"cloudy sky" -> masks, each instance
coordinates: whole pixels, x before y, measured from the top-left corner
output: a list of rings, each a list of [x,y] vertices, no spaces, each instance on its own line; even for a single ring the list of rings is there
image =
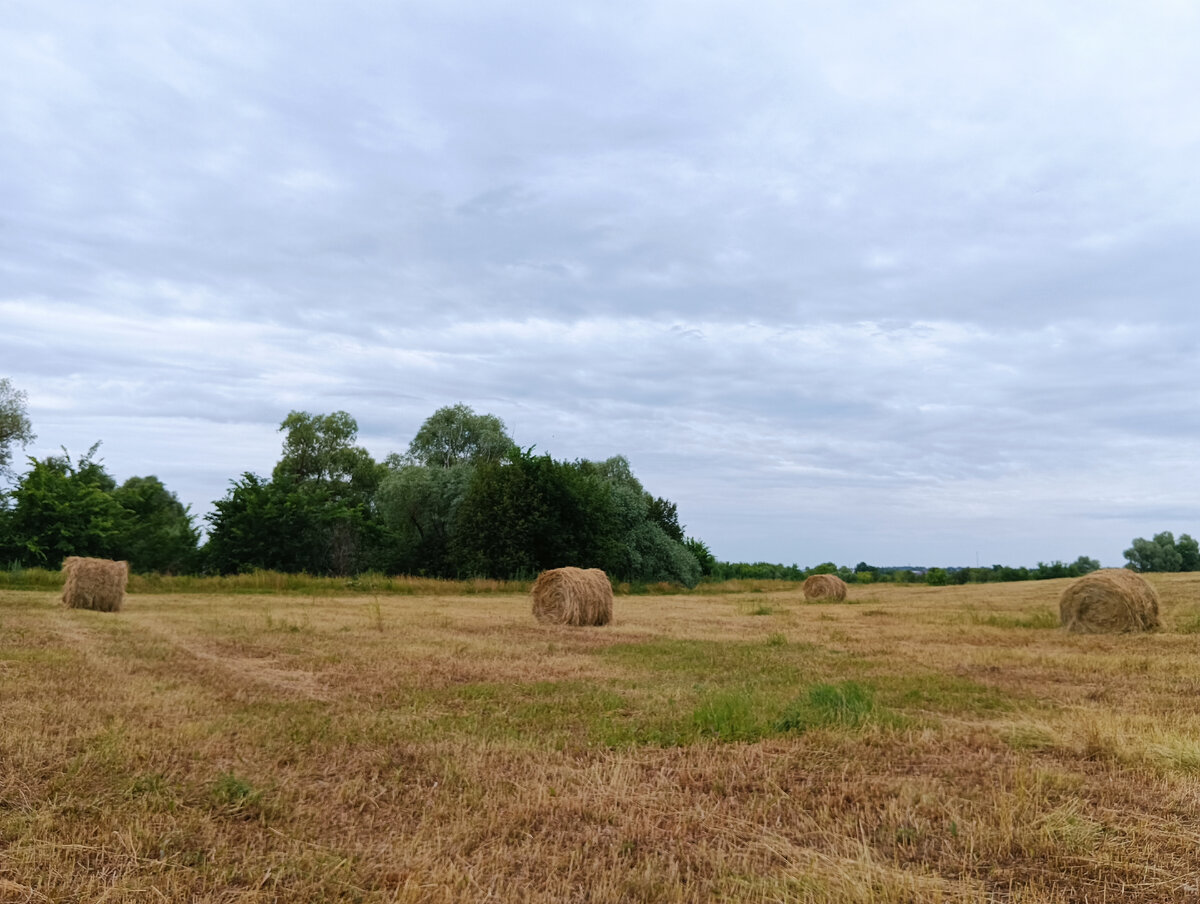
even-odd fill
[[[25,453],[82,452],[95,441],[115,478],[154,473],[200,514],[245,470],[268,474],[280,453],[279,423],[290,410],[351,412],[372,454],[401,451],[435,408],[460,401],[503,418],[518,443],[567,459],[625,454],[647,488],[678,503],[682,521],[722,559],[889,564],[1024,564],[1089,555],[1116,566],[1132,537],[1199,531],[1200,10],[1191,0],[850,2],[703,0],[680,2],[153,0],[8,0],[0,29],[0,373],[26,392],[37,441]]]

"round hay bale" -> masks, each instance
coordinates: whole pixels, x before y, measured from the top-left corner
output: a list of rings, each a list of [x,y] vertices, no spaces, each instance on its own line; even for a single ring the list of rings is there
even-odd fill
[[[1126,569],[1102,569],[1079,578],[1065,588],[1060,598],[1060,616],[1062,626],[1073,633],[1121,633],[1147,631],[1159,628],[1159,598],[1153,586],[1137,574]]]
[[[112,612],[119,611],[123,605],[128,577],[128,562],[99,558],[70,556],[64,559],[62,569],[65,575],[62,601],[67,607]]]
[[[829,574],[816,574],[808,577],[802,585],[803,593],[806,600],[817,600],[840,601],[846,600],[847,586],[842,579],[835,575]]]
[[[611,585],[604,570],[563,567],[542,572],[532,586],[533,613],[538,622],[576,626],[600,626],[608,624],[612,619],[613,596]]]

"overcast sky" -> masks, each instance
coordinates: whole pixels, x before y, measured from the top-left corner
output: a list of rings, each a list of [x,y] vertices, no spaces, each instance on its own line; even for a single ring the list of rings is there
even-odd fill
[[[678,503],[681,520],[722,559],[925,565],[1024,564],[1088,555],[1118,566],[1131,539],[1164,530],[1200,534],[1200,399],[1200,7],[1192,2],[810,2],[675,2],[162,0],[8,0],[0,24],[0,371],[28,394],[37,457],[103,440],[100,456],[116,479],[155,473],[200,515],[246,470],[268,475],[280,453],[279,423],[291,410],[351,412],[374,456],[403,451],[425,417],[457,401],[503,418],[516,442],[567,460],[625,454],[647,488]]]

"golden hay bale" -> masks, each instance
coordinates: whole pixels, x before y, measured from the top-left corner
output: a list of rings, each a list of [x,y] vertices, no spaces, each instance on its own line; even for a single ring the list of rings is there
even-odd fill
[[[63,571],[66,577],[64,584],[62,600],[68,607],[104,611],[119,611],[124,601],[128,574],[128,562],[98,558],[70,556],[63,561]]]
[[[612,619],[613,598],[612,587],[604,570],[563,567],[542,572],[532,586],[533,613],[539,622],[577,626],[600,626],[608,624]]]
[[[1103,569],[1080,577],[1065,588],[1060,598],[1060,615],[1062,626],[1071,632],[1088,633],[1117,633],[1147,631],[1160,627],[1158,595],[1154,588],[1142,577],[1127,569]]]
[[[807,577],[802,586],[803,593],[806,600],[824,600],[841,601],[846,598],[847,586],[843,580],[835,575],[829,574],[818,574]]]

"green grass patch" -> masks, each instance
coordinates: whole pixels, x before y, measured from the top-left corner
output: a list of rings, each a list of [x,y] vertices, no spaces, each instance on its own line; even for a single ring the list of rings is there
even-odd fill
[[[967,678],[934,672],[909,675],[875,674],[873,662],[846,653],[809,644],[789,644],[783,634],[772,634],[765,643],[674,640],[611,646],[597,655],[619,662],[633,673],[652,675],[651,689],[627,692],[627,714],[608,723],[623,730],[607,735],[630,743],[685,744],[704,739],[749,741],[819,726],[852,729],[870,724],[889,728],[941,713],[957,715],[991,713],[1012,709],[1015,701],[998,690]]]
[[[845,681],[837,684],[820,683],[809,687],[806,692],[791,701],[775,723],[775,730],[781,733],[798,733],[814,728],[860,728],[870,722],[894,724],[898,722],[895,714],[877,705],[874,690],[867,685],[854,681]]]
[[[881,696],[888,704],[904,710],[930,711],[955,715],[976,714],[992,714],[1013,709],[1019,701],[995,688],[968,678],[940,673],[927,673],[922,675],[873,677],[873,681]]]
[[[261,820],[266,818],[267,812],[264,790],[257,788],[249,781],[231,772],[225,772],[220,774],[212,784],[210,791],[210,797],[217,809],[228,815],[244,819]]]
[[[1200,633],[1200,613],[1194,613],[1190,615],[1177,617],[1174,621],[1173,627],[1174,633],[1185,634],[1193,634]]]
[[[771,703],[770,699],[763,696],[743,691],[724,691],[707,695],[692,712],[690,732],[680,732],[681,739],[690,734],[692,738],[709,738],[726,742],[755,741],[770,733],[770,726],[764,712]]]
[[[673,639],[641,643],[616,644],[599,651],[597,655],[633,674],[657,676],[677,685],[704,688],[751,683],[769,686],[792,686],[827,669],[854,669],[856,661],[846,654],[808,643],[742,642]]]

